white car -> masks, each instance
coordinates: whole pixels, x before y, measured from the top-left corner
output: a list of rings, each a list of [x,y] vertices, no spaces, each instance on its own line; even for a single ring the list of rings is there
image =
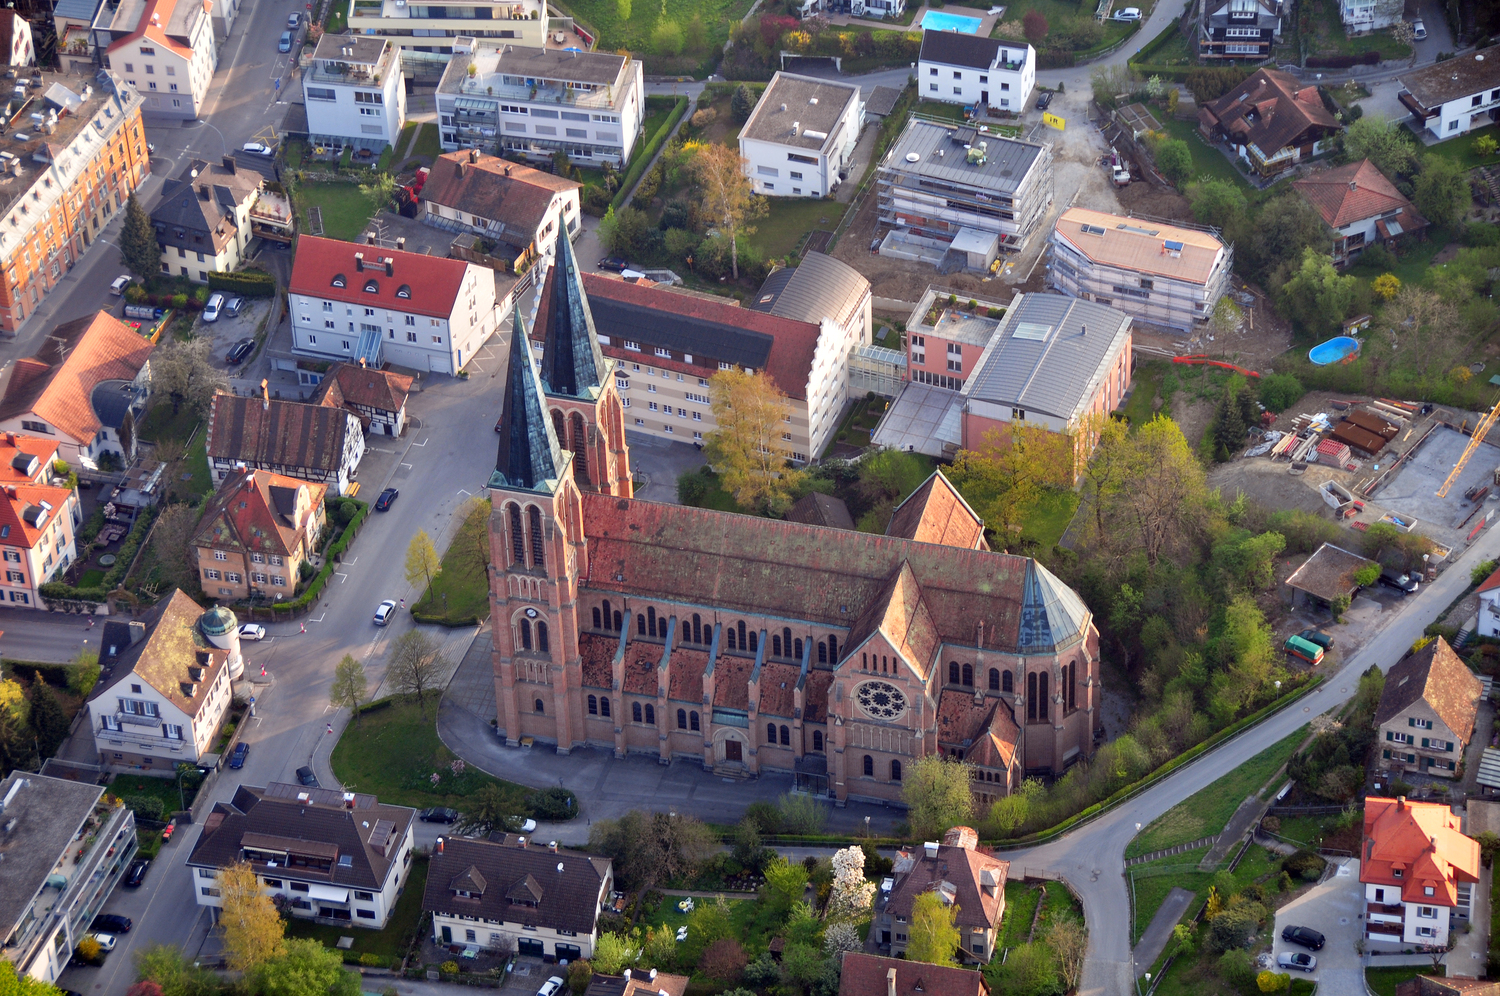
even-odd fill
[[[261,143],[253,142],[243,144],[242,151],[268,157],[272,155],[274,150],[269,146]]]
[[[219,318],[224,302],[224,294],[216,292],[210,297],[203,310],[202,315],[202,320],[206,323],[216,322]]]
[[[388,599],[380,603],[374,616],[374,623],[378,626],[387,626],[396,609],[396,601]]]
[[[124,274],[117,277],[110,285],[110,293],[114,296],[122,296],[125,288],[130,284],[131,278],[128,274]]]
[[[556,996],[564,984],[564,979],[560,977],[554,976],[548,979],[537,992],[537,996]]]
[[[1130,7],[1119,11],[1114,14],[1114,19],[1120,21],[1137,21],[1141,19],[1142,14],[1140,8]]]
[[[529,834],[534,832],[538,826],[534,819],[523,819],[517,832]],[[522,819],[519,817],[514,817],[514,819]]]
[[[93,933],[88,936],[98,943],[102,951],[112,951],[116,946],[117,941],[114,935],[106,933]]]
[[[239,629],[239,635],[242,640],[247,640],[258,641],[264,639],[266,632],[264,627],[258,624],[243,624]]]
[[[1413,20],[1412,24],[1414,35],[1414,39],[1418,41],[1425,40],[1427,33],[1424,21],[1420,18]]]

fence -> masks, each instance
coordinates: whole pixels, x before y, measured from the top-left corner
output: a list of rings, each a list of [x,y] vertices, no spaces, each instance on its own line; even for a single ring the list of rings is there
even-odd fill
[[[1159,971],[1144,994],[1144,996],[1153,996],[1176,958],[1175,952],[1164,960]],[[1227,866],[1227,871],[1234,872],[1252,843],[1252,836],[1247,833],[1239,850]],[[1208,906],[1206,898],[1200,905],[1189,923],[1194,927],[1201,922]],[[1131,906],[1131,923],[1134,924],[1135,907],[1134,896],[1134,873],[1132,873]],[[1197,865],[1185,866],[1192,871],[1199,870]],[[1140,994],[1140,980],[1136,979],[1137,994]],[[1182,873],[1180,868],[1177,873]]]

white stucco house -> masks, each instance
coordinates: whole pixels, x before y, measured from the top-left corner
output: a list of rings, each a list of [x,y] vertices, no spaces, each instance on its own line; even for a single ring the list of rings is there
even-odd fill
[[[311,64],[303,75],[303,93],[305,97],[309,140],[316,144],[346,145],[378,153],[388,145],[394,145],[405,123],[406,96],[399,47],[382,37],[326,34],[320,39]]]
[[[864,107],[858,87],[779,71],[773,78],[739,134],[740,152],[755,192],[769,196],[827,197],[844,177],[842,171],[852,156],[865,120]]]
[[[967,106],[986,105],[992,109],[1020,114],[1024,110],[1035,84],[1036,50],[1026,43],[987,38],[959,32],[924,30],[918,66],[919,94],[925,99]]]
[[[1428,131],[1440,139],[1456,137],[1493,123],[1500,114],[1500,46],[1492,46],[1475,52],[1467,52],[1450,59],[1403,73],[1397,79],[1403,88],[1397,98],[1411,113],[1413,125]]]

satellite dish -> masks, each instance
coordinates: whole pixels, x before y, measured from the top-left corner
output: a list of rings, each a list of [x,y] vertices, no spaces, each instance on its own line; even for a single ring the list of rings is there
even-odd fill
[[[906,155],[906,161],[913,163],[918,162],[920,158],[919,153],[911,152]]]

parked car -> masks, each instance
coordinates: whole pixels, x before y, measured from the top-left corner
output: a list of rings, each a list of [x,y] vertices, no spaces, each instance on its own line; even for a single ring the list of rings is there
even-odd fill
[[[318,782],[315,774],[309,766],[298,767],[296,772],[296,776],[299,783],[305,786],[309,786],[318,787]]]
[[[226,358],[228,365],[237,365],[249,356],[255,350],[255,340],[251,338],[246,338],[235,344],[228,353]]]
[[[1113,15],[1113,19],[1119,21],[1137,21],[1141,19],[1142,15],[1141,10],[1135,7],[1128,7],[1117,12]]]
[[[1378,584],[1400,591],[1404,595],[1415,593],[1419,590],[1419,581],[1408,573],[1403,573],[1390,570],[1382,571]]]
[[[629,267],[627,260],[621,257],[615,256],[611,256],[599,260],[597,264],[598,269],[608,270],[616,272],[622,272]]]
[[[1414,39],[1418,41],[1425,40],[1427,33],[1423,19],[1419,18],[1412,21],[1413,32]]]
[[[125,288],[131,283],[131,277],[127,274],[118,276],[110,285],[110,293],[115,296],[122,296]]]
[[[376,511],[387,511],[395,501],[399,495],[399,490],[395,488],[385,488],[377,499],[374,506]]]
[[[135,860],[131,865],[123,881],[124,885],[129,888],[135,888],[141,885],[150,864],[150,859],[143,859]]]
[[[216,322],[219,319],[225,299],[223,293],[214,293],[209,299],[202,312],[202,320],[206,323]]]
[[[232,296],[225,304],[224,311],[231,316],[238,316],[243,308],[243,298],[239,296]]]
[[[86,935],[94,940],[98,944],[101,951],[106,952],[113,951],[117,943],[116,937],[112,934],[99,932],[96,932]]]
[[[94,919],[91,925],[91,930],[117,934],[128,933],[133,925],[132,919],[123,915],[111,914],[99,914]]]
[[[228,763],[228,768],[237,770],[242,768],[249,752],[249,746],[246,742],[242,741],[237,743],[232,753]]]
[[[292,47],[293,39],[294,36],[292,31],[288,30],[281,34],[278,46],[278,52],[283,53],[289,53]]]
[[[510,817],[510,821],[519,821],[518,829],[514,832],[530,834],[536,830],[537,824],[534,819],[528,819],[518,816]]]
[[[453,809],[445,807],[432,807],[421,811],[418,815],[420,820],[424,822],[433,822],[447,824],[451,824],[457,821],[460,816],[459,812]]]
[[[288,14],[287,25],[288,29],[297,29],[300,24],[301,16],[300,12],[295,11]]]
[[[548,979],[537,992],[537,996],[555,996],[560,990],[564,983],[564,979],[560,977],[554,976]]]
[[[1039,110],[1045,110],[1050,104],[1053,98],[1053,93],[1050,91],[1043,91],[1037,96],[1036,107]]]
[[[1325,654],[1322,647],[1296,636],[1288,637],[1284,647],[1285,652],[1292,656],[1300,658],[1315,666],[1321,663]]]
[[[265,629],[261,624],[248,623],[242,625],[239,629],[239,635],[242,640],[260,641],[265,637],[266,633]]]
[[[1277,956],[1277,966],[1286,969],[1295,969],[1310,973],[1316,968],[1317,960],[1315,956],[1302,952],[1285,952]]]
[[[387,626],[395,611],[397,603],[393,600],[387,599],[380,603],[374,616],[374,623],[378,626]]]
[[[1304,926],[1287,926],[1282,933],[1282,940],[1318,951],[1324,946],[1325,938],[1320,932]]]
[[[245,143],[242,147],[243,152],[270,157],[274,150],[269,146],[262,143],[255,142]]]
[[[1300,639],[1318,645],[1326,650],[1334,648],[1335,643],[1335,638],[1327,634],[1315,629],[1306,629],[1297,634]]]

